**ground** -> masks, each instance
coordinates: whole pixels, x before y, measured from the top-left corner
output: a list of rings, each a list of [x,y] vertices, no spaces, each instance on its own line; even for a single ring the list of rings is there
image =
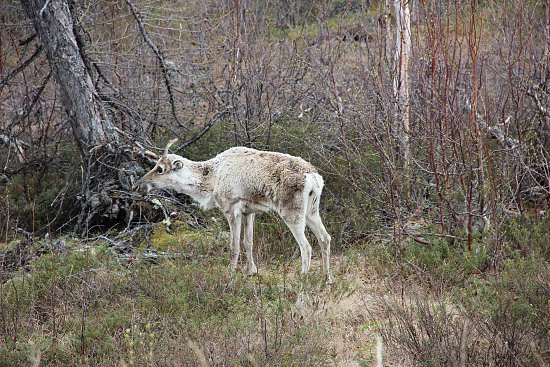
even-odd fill
[[[202,352],[209,365],[285,365],[365,366],[374,363],[379,321],[377,320],[378,296],[384,286],[365,256],[353,252],[353,259],[341,253],[333,255],[331,262],[336,279],[335,285],[327,286],[320,274],[320,255],[315,246],[311,276],[299,275],[299,260],[295,251],[282,261],[257,253],[260,276],[232,275],[229,270],[228,233],[218,227],[192,230],[188,225],[176,224],[176,233],[169,234],[159,225],[155,227],[152,236],[130,254],[120,254],[120,247],[102,237],[85,244],[81,240],[64,238],[61,245],[49,245],[50,251],[29,261],[26,271],[22,269],[11,273],[12,278],[4,280],[0,301],[4,307],[2,314],[4,337],[1,345],[0,366],[28,363],[40,355],[40,366],[68,363],[75,365],[195,365]],[[43,249],[45,240],[32,246]]]

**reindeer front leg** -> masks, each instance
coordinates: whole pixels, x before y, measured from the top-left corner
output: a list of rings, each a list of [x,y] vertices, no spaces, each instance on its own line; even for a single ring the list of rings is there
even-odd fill
[[[230,247],[231,251],[231,271],[235,272],[237,267],[240,251],[240,243],[242,220],[242,210],[238,204],[235,204],[223,211],[228,221],[230,227],[231,237]]]
[[[254,224],[255,214],[251,213],[245,216],[244,221],[244,240],[243,240],[246,250],[248,273],[250,275],[256,274],[258,272],[253,257],[253,238]]]

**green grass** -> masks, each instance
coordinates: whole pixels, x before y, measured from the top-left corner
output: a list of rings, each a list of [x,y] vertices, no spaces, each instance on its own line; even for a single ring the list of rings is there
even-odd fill
[[[188,244],[203,240],[204,246],[195,249],[195,254],[206,250],[210,255],[194,259],[185,258],[161,261],[157,266],[135,260],[132,264],[118,261],[104,244],[98,243],[86,249],[76,243],[64,252],[46,254],[32,262],[30,272],[19,271],[2,285],[0,292],[2,339],[0,343],[0,366],[26,365],[28,358],[40,350],[41,366],[80,365],[110,366],[127,365],[172,365],[197,366],[197,357],[187,345],[188,340],[196,341],[210,361],[222,361],[227,365],[250,365],[251,359],[261,364],[287,366],[300,365],[313,350],[312,361],[325,366],[332,350],[312,341],[323,338],[327,331],[293,316],[292,306],[299,294],[320,291],[331,297],[323,287],[322,276],[313,274],[307,280],[297,276],[293,269],[285,276],[277,265],[262,269],[260,277],[245,277],[239,273],[232,275],[229,270],[228,255],[223,249],[226,245],[219,229],[192,231],[184,225],[178,225],[179,233],[171,235],[156,227],[151,242],[160,249],[186,252]],[[335,286],[333,295],[343,294]],[[313,340],[304,343],[304,337]],[[136,249],[136,259],[141,250]]]
[[[374,361],[375,335],[382,332],[391,353],[403,353],[418,365],[444,365],[449,362],[449,350],[459,350],[463,325],[471,325],[468,347],[471,363],[494,365],[511,358],[526,365],[538,362],[548,344],[548,288],[550,271],[547,260],[538,249],[545,226],[530,225],[529,239],[536,250],[526,251],[530,243],[516,243],[524,221],[518,219],[504,229],[508,257],[501,259],[497,268],[491,261],[491,243],[482,237],[477,238],[471,252],[459,241],[450,242],[426,236],[428,243],[403,242],[399,254],[376,240],[345,249],[332,262],[336,283],[328,289],[316,268],[308,277],[298,276],[298,255],[275,219],[268,216],[259,225],[256,254],[261,276],[250,277],[230,273],[226,223],[212,220],[208,228],[192,229],[183,222],[175,222],[169,234],[162,224],[154,225],[150,239],[139,244],[131,261],[120,261],[102,241],[86,244],[70,239],[65,250],[49,253],[33,260],[27,269],[3,275],[0,291],[0,366],[29,365],[29,358],[40,353],[41,366],[131,366],[197,366],[199,357],[188,343],[194,341],[210,365],[335,366],[344,360],[333,339],[344,340],[349,333],[356,339],[343,349],[361,363],[368,365]],[[171,254],[182,253],[187,255],[153,264],[140,260],[147,246]],[[297,307],[303,298],[308,311],[304,313]],[[278,254],[265,254],[276,246],[281,246]],[[494,343],[486,342],[496,334]]]

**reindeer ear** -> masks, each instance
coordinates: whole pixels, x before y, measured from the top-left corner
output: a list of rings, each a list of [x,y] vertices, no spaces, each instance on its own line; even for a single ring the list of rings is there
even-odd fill
[[[174,170],[178,170],[182,168],[183,166],[183,162],[181,160],[177,160],[172,163],[172,167]]]

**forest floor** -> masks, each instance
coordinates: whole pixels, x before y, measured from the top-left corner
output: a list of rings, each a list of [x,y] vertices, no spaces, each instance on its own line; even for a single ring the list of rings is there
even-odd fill
[[[392,258],[382,243],[365,243],[362,248],[337,248],[330,260],[335,282],[329,287],[321,273],[318,246],[314,243],[311,274],[299,275],[299,257],[297,247],[287,233],[276,225],[271,233],[281,236],[279,242],[266,235],[271,230],[264,224],[259,224],[255,254],[260,276],[246,276],[239,271],[233,275],[229,269],[228,233],[224,222],[211,218],[207,225],[197,226],[184,221],[174,222],[170,234],[161,222],[147,228],[83,239],[69,237],[33,239],[21,237],[9,244],[0,245],[2,268],[0,275],[0,366],[253,366],[378,366],[380,349],[384,366],[415,366],[420,361],[449,366],[472,365],[529,365],[533,360],[543,366],[548,358],[545,333],[548,264],[539,255],[506,262],[497,277],[480,271],[487,258],[479,249],[472,253],[452,249],[440,242],[430,245],[409,245],[398,260]],[[529,243],[545,245],[546,231],[531,230]],[[6,267],[8,259],[25,262],[19,267]]]
[[[384,366],[408,366],[404,359],[388,353],[379,334],[388,298],[396,298],[392,289],[370,264],[367,256],[357,251],[332,254],[331,263],[336,282],[328,287],[320,273],[320,259],[315,245],[311,276],[304,277],[298,273],[299,260],[295,253],[282,261],[258,253],[259,276],[230,275],[229,256],[225,244],[229,234],[216,228],[191,230],[186,226],[176,226],[176,233],[169,234],[159,225],[152,231],[150,248],[137,247],[131,255],[120,253],[112,241],[101,236],[88,243],[67,237],[55,240],[36,240],[31,247],[41,255],[27,261],[26,266],[10,273],[4,272],[0,292],[2,338],[0,338],[0,366],[27,365],[38,366],[71,365],[112,366],[141,365],[168,366],[221,365],[375,366],[377,348],[383,348]]]

